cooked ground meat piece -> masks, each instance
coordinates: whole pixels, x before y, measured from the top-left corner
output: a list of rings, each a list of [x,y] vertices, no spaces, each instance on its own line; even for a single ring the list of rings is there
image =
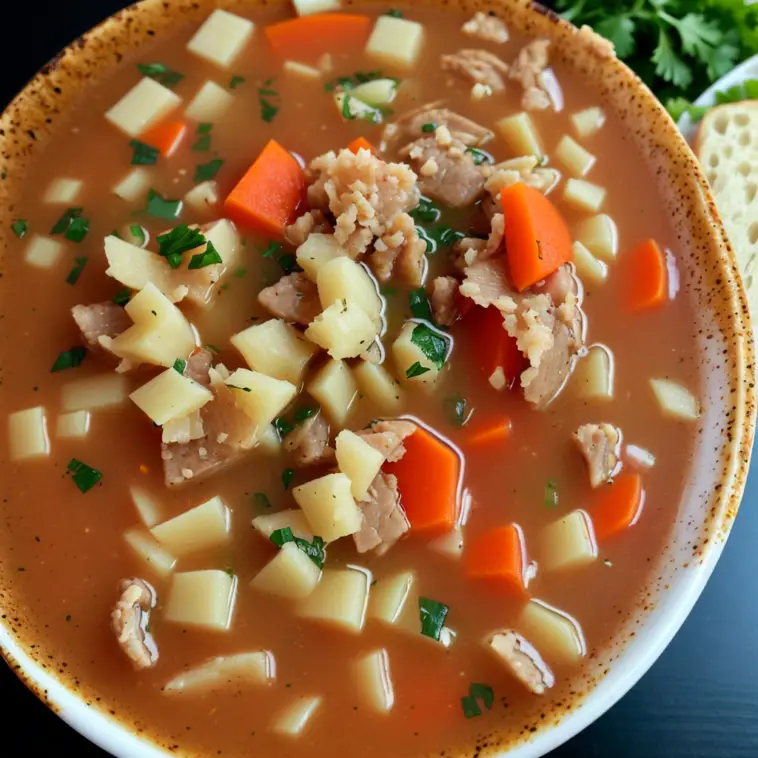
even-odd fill
[[[107,351],[98,339],[102,337],[114,338],[131,327],[133,322],[126,312],[124,308],[110,301],[89,305],[76,305],[70,310],[88,348],[95,353],[101,353]]]
[[[155,665],[158,659],[158,649],[147,629],[150,610],[156,606],[156,595],[154,589],[145,581],[135,578],[121,580],[118,589],[120,596],[111,614],[111,627],[118,644],[137,670],[149,668]]]
[[[479,11],[467,22],[462,27],[462,32],[470,36],[494,43],[504,43],[508,41],[509,37],[508,30],[504,22],[496,16],[484,13]]]
[[[557,185],[561,178],[561,173],[557,169],[549,167],[539,167],[537,159],[533,156],[523,156],[487,167],[483,167],[485,175],[485,189],[491,196],[490,203],[483,208],[488,215],[495,213],[502,213],[502,206],[500,200],[500,194],[503,189],[519,182],[523,182],[546,195]]]
[[[572,356],[575,354],[571,347],[571,335],[565,324],[555,319],[553,326],[552,337],[552,344],[546,349],[538,367],[531,367],[522,374],[521,381],[525,399],[537,408],[544,408],[562,389],[570,373]]]
[[[306,325],[310,324],[322,310],[316,286],[301,271],[281,277],[274,285],[265,288],[258,293],[258,302],[273,315],[286,321]]]
[[[522,107],[527,110],[543,110],[550,107],[552,102],[542,83],[542,76],[549,65],[549,54],[550,40],[543,39],[530,42],[523,47],[510,67],[509,78],[519,82],[523,88]]]
[[[187,361],[184,375],[204,386],[208,386],[210,383],[209,371],[211,367],[213,359],[213,354],[208,348],[202,348],[194,350]]]
[[[385,128],[383,141],[395,144],[403,144],[428,136],[423,130],[424,125],[431,123],[446,127],[451,137],[459,140],[466,146],[474,147],[483,145],[494,137],[493,132],[477,123],[446,108],[439,107],[439,103],[432,103],[407,113]]]
[[[458,316],[458,312],[456,301],[459,285],[458,280],[451,276],[439,276],[432,281],[430,298],[432,311],[435,322],[439,325],[446,326],[452,325]]]
[[[294,461],[298,467],[305,467],[331,463],[335,460],[335,450],[329,446],[330,427],[323,414],[319,413],[307,419],[294,430],[285,435],[283,442],[285,449],[293,455]]]
[[[357,551],[363,553],[373,550],[379,555],[383,555],[391,547],[411,528],[402,505],[396,477],[380,471],[369,487],[366,497],[357,503],[363,517],[361,530],[353,535]]]
[[[464,268],[465,277],[460,287],[461,295],[470,298],[478,305],[485,307],[492,305],[505,313],[512,313],[516,309],[519,296],[511,287],[506,278],[504,262],[502,256],[496,256],[473,264]]]
[[[306,212],[296,219],[294,223],[286,227],[284,231],[284,237],[288,243],[296,247],[302,245],[311,233],[331,233],[333,230],[331,223],[327,220],[322,210],[315,209]]]
[[[511,630],[503,630],[492,635],[486,645],[515,678],[534,694],[541,695],[555,684],[554,675],[537,651],[525,638]]]
[[[487,240],[476,238],[463,238],[456,243],[453,248],[456,257],[454,262],[457,268],[462,271],[468,266],[483,262],[501,252],[503,246],[504,230],[504,217],[502,213],[496,213],[491,217],[489,234]]]
[[[394,419],[374,422],[369,429],[361,430],[355,433],[382,454],[388,462],[395,462],[401,459],[406,451],[403,441],[417,430],[416,424],[402,419]]]
[[[413,218],[406,212],[395,217],[390,227],[374,244],[374,250],[367,260],[370,267],[380,282],[387,282],[394,274],[414,288],[420,287],[423,281],[426,267],[426,242],[420,238]]]
[[[580,426],[573,436],[575,441],[587,464],[591,487],[596,488],[610,480],[616,471],[619,462],[621,438],[621,431],[616,427],[608,423],[595,424],[591,423]]]
[[[455,73],[468,80],[473,84],[481,84],[487,86],[494,92],[500,92],[505,90],[505,82],[509,69],[508,65],[491,52],[478,49],[463,49],[455,53],[442,55],[441,60],[441,69]]]

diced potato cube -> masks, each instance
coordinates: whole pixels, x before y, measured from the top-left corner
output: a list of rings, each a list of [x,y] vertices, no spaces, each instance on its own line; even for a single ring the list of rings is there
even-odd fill
[[[263,435],[271,423],[293,399],[297,393],[297,388],[289,382],[273,378],[257,372],[244,369],[237,369],[224,381],[227,386],[234,389],[237,405],[257,426],[257,435]]]
[[[346,252],[340,245],[332,234],[311,233],[303,243],[296,249],[296,259],[298,264],[303,270],[306,276],[313,282],[317,281],[318,272],[323,265],[332,260],[341,256],[346,256]]]
[[[668,379],[651,379],[650,383],[660,408],[665,416],[678,420],[693,421],[699,419],[701,411],[700,405],[696,397],[682,385]]]
[[[51,204],[64,204],[71,205],[76,201],[83,187],[83,181],[78,179],[63,178],[59,178],[52,181],[48,186],[43,197],[43,202]]]
[[[417,581],[414,572],[408,571],[392,576],[379,579],[372,588],[368,611],[368,617],[395,626],[403,615],[403,611],[408,607],[412,589]]]
[[[380,407],[382,411],[396,411],[402,406],[404,399],[404,392],[399,383],[383,365],[371,363],[367,361],[362,361],[352,369],[352,371],[361,393],[370,400]]]
[[[162,692],[167,695],[176,695],[186,693],[197,693],[220,690],[231,685],[242,684],[262,685],[272,683],[276,677],[276,665],[273,653],[264,650],[237,654],[214,658],[203,664],[182,672],[163,686]]]
[[[606,264],[594,257],[586,247],[579,241],[573,243],[572,249],[573,259],[577,273],[582,281],[588,284],[596,286],[602,285],[606,281],[608,274],[608,268]]]
[[[370,574],[356,567],[350,567],[342,569],[324,569],[321,580],[311,595],[299,604],[298,616],[331,625],[352,633],[359,633],[363,628],[369,591]]]
[[[271,319],[262,323],[256,324],[230,337],[231,344],[239,350],[248,365],[254,370],[275,378],[288,381],[298,386],[303,380],[308,364],[318,350],[313,344],[304,339],[299,331],[289,324],[280,319]]]
[[[413,332],[419,324],[412,321],[406,322],[392,346],[392,352],[396,368],[402,381],[411,386],[432,386],[439,377],[440,371],[435,364],[426,355],[417,344],[412,341]]]
[[[606,118],[604,111],[598,107],[591,107],[571,115],[571,119],[575,129],[579,137],[587,137],[592,135],[598,131],[604,125]]]
[[[463,547],[463,533],[461,528],[455,528],[430,541],[428,544],[429,549],[444,556],[458,560],[462,557]]]
[[[332,358],[339,359],[357,357],[371,345],[378,333],[378,326],[361,306],[343,299],[333,303],[314,319],[304,333],[307,338],[327,351]]]
[[[236,593],[236,578],[221,570],[202,570],[174,574],[171,586],[163,614],[163,621],[199,627],[219,631],[227,631],[230,627]]]
[[[128,202],[136,202],[142,199],[150,188],[153,182],[152,171],[140,166],[132,169],[112,188],[112,192],[122,199]]]
[[[321,696],[300,696],[277,715],[270,730],[279,735],[287,737],[297,737],[301,735],[323,701]]]
[[[133,503],[143,524],[149,529],[159,523],[163,520],[161,514],[159,505],[156,501],[150,494],[140,487],[136,486],[131,486],[129,490]]]
[[[351,483],[349,478],[342,473],[326,475],[294,488],[293,495],[296,501],[303,511],[314,533],[329,542],[351,535],[360,530],[362,523],[361,513],[351,493]]]
[[[383,307],[383,299],[379,296],[375,282],[365,267],[346,256],[340,256],[323,264],[320,268],[317,275],[317,286],[321,306],[325,309],[341,300],[361,307],[372,320],[377,327],[381,326]]]
[[[14,461],[46,456],[50,456],[50,443],[47,431],[46,414],[44,407],[36,407],[14,412],[8,415],[10,459]]]
[[[564,165],[570,175],[577,177],[583,177],[589,172],[596,162],[596,157],[584,148],[572,138],[568,135],[564,135],[559,142],[555,150],[555,158]]]
[[[215,82],[209,80],[203,84],[185,110],[185,116],[194,121],[204,123],[215,123],[221,119],[234,102],[234,96]]]
[[[260,591],[292,600],[301,600],[309,596],[315,589],[321,576],[321,571],[311,559],[293,541],[283,544],[274,558],[266,564],[250,583],[251,587]]]
[[[150,535],[138,529],[129,529],[124,534],[124,539],[129,546],[142,561],[159,576],[164,577],[170,575],[176,563],[176,559],[170,552],[166,550]]]
[[[160,426],[177,419],[185,417],[202,407],[213,399],[213,392],[170,367],[130,394],[130,398],[154,423]]]
[[[529,115],[525,111],[514,115],[503,118],[496,123],[496,127],[514,157],[520,157],[530,155],[541,158],[544,154],[540,138]]]
[[[164,259],[150,251],[114,236],[110,235],[105,238],[105,254],[109,266],[105,273],[127,287],[137,290],[141,290],[150,282],[165,294],[169,294],[174,289],[171,270]],[[174,300],[179,298],[170,298]]]
[[[293,4],[298,15],[301,16],[317,13],[322,13],[339,10],[341,6],[340,0],[293,0]]]
[[[593,213],[597,213],[603,205],[606,193],[605,189],[582,179],[569,178],[564,186],[564,200],[576,208],[585,211]]]
[[[300,509],[293,508],[270,514],[261,515],[252,520],[253,527],[263,536],[268,540],[272,533],[280,529],[287,528],[291,529],[294,536],[312,542],[314,536],[304,512]]]
[[[596,257],[607,262],[615,261],[618,251],[618,235],[616,226],[613,220],[607,214],[598,214],[582,221],[578,226],[576,232],[576,238],[581,243]]]
[[[378,17],[366,47],[366,54],[384,64],[406,69],[412,68],[416,63],[421,52],[424,40],[424,28],[420,23],[401,18],[384,15]]]
[[[180,557],[193,553],[211,549],[230,542],[231,536],[231,520],[229,508],[220,497],[217,496],[177,516],[154,527],[150,531],[153,537],[165,548]]]
[[[63,410],[67,412],[82,410],[99,410],[118,406],[125,402],[128,396],[128,380],[124,375],[113,372],[83,379],[74,380],[63,385],[61,402]]]
[[[376,107],[388,106],[395,98],[397,92],[398,84],[397,80],[389,78],[381,78],[369,81],[352,88],[349,92],[350,96],[358,99],[369,106]]]
[[[336,436],[336,456],[338,467],[349,479],[351,483],[351,492],[354,498],[359,501],[365,498],[370,484],[374,480],[385,461],[384,456],[352,431],[344,430]]]
[[[254,32],[254,24],[249,20],[217,8],[206,20],[187,44],[187,49],[194,54],[222,68],[230,68]]]
[[[582,567],[597,560],[597,546],[591,521],[589,517],[584,511],[575,510],[544,528],[541,536],[540,553],[541,559],[539,563],[541,569],[547,571],[555,571]]]
[[[107,120],[122,131],[129,137],[136,138],[149,127],[165,117],[181,103],[181,98],[169,89],[153,79],[145,77],[104,114]]]
[[[656,459],[653,453],[646,449],[636,445],[628,444],[625,449],[626,454],[626,458],[631,464],[639,469],[647,470],[651,468],[655,465]]]
[[[317,80],[321,78],[322,72],[318,69],[308,65],[296,61],[288,60],[283,63],[283,70],[284,72],[303,79],[312,80]]]
[[[614,369],[612,357],[603,345],[595,345],[589,348],[587,356],[579,360],[573,373],[571,383],[573,390],[578,397],[595,400],[612,400],[614,393]]]
[[[37,268],[48,269],[52,268],[59,261],[64,249],[64,243],[38,234],[33,234],[27,243],[24,255],[24,259],[26,263]]]
[[[344,426],[358,393],[357,384],[348,365],[342,361],[330,360],[313,376],[307,385],[308,393],[317,401],[333,423],[340,427]]]
[[[220,199],[218,185],[215,180],[207,180],[196,185],[184,195],[184,202],[185,206],[198,213],[203,214],[209,214],[217,209]]]
[[[58,416],[56,434],[57,438],[83,438],[87,436],[90,426],[91,414],[87,411],[82,410],[69,413],[65,413]]]
[[[354,665],[354,674],[357,684],[358,693],[364,703],[370,710],[380,713],[389,713],[394,704],[394,688],[391,676],[387,650],[382,648],[371,652],[359,658]]]
[[[518,628],[532,643],[548,661],[557,664],[577,664],[586,654],[586,644],[579,624],[567,614],[537,599],[531,599],[524,608],[519,619]]]

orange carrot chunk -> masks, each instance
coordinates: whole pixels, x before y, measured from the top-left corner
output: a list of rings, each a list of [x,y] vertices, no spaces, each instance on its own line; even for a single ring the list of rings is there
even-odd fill
[[[163,157],[169,157],[176,151],[186,135],[188,130],[186,122],[177,121],[176,122],[160,123],[150,129],[140,137],[140,141],[158,149]]]
[[[486,448],[495,447],[504,443],[510,435],[511,427],[510,419],[506,418],[502,418],[494,421],[489,421],[485,424],[475,425],[462,444],[469,448]]]
[[[367,16],[353,14],[329,13],[309,15],[267,26],[264,31],[270,46],[274,51],[283,55],[296,55],[300,57],[313,57],[336,49],[342,51],[364,48],[371,30],[371,19]]]
[[[528,362],[517,346],[516,339],[510,336],[504,328],[502,313],[493,306],[486,308],[475,306],[465,317],[464,322],[475,353],[475,359],[488,380],[500,368],[507,386],[512,386],[515,381],[528,366]]]
[[[510,278],[517,290],[522,291],[542,280],[572,258],[572,241],[566,223],[551,201],[535,189],[520,182],[501,190],[501,199],[505,220],[505,239]]]
[[[304,173],[296,159],[275,140],[271,140],[225,200],[224,207],[226,216],[241,226],[265,234],[281,237],[285,226],[294,220],[297,210],[305,197],[306,185]]]
[[[481,580],[489,580],[517,594],[523,594],[526,589],[525,567],[526,561],[523,534],[520,527],[514,524],[510,524],[492,529],[479,535],[465,548],[465,573],[468,578]]]
[[[414,530],[435,530],[440,531],[452,529],[456,523],[461,462],[458,453],[434,434],[419,426],[416,432],[404,441],[406,452],[402,459],[394,463],[385,464],[384,471],[397,477],[398,487],[407,516]]]
[[[621,274],[626,288],[627,304],[630,309],[636,311],[657,308],[667,300],[668,288],[668,274],[664,255],[656,241],[652,239],[648,239],[626,255],[621,262]]]
[[[596,537],[600,541],[612,537],[632,525],[638,520],[644,505],[644,492],[641,479],[638,473],[622,473],[609,484],[605,485],[599,490],[597,499],[593,504],[590,511]]]
[[[356,154],[357,154],[360,149],[364,149],[368,150],[373,153],[376,153],[376,150],[373,146],[368,140],[361,136],[355,139],[348,144],[347,149]]]

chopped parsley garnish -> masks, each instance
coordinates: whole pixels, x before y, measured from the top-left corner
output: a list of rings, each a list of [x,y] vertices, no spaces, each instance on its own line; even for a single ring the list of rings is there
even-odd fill
[[[422,133],[431,133],[435,132],[439,125],[435,122],[427,122],[421,126]]]
[[[448,606],[434,600],[423,597],[419,597],[419,607],[421,626],[421,634],[438,641],[447,616],[449,611]]]
[[[240,278],[244,277],[247,273],[247,269],[243,267],[238,267],[234,272],[234,276],[238,278]]]
[[[271,123],[279,111],[279,105],[271,102],[271,98],[278,98],[279,93],[270,87],[275,82],[273,78],[266,81],[262,87],[259,87],[258,91],[260,110],[260,114],[263,121]]]
[[[274,531],[270,536],[270,541],[280,548],[285,544],[289,542],[294,542],[298,548],[308,556],[318,568],[323,568],[326,557],[325,544],[323,539],[319,536],[315,536],[312,543],[302,538],[295,538],[290,527],[285,527]]]
[[[544,505],[547,507],[556,507],[559,501],[556,481],[548,479],[545,484],[544,499]]]
[[[191,147],[192,150],[197,151],[209,151],[211,144],[211,137],[209,134],[205,134],[198,139]]]
[[[426,245],[426,254],[434,254],[437,250],[437,246],[436,241],[429,236],[427,232],[423,227],[416,225],[415,228],[420,239],[424,241]]]
[[[416,318],[423,319],[433,323],[434,321],[429,301],[423,287],[411,291],[409,295],[409,302],[412,315]]]
[[[283,246],[281,242],[270,241],[265,249],[258,248],[261,252],[262,257],[269,258],[281,250]]]
[[[63,234],[69,239],[76,242],[81,242],[87,234],[89,227],[89,223],[87,219],[81,217],[82,208],[68,208],[50,231],[51,235]]]
[[[494,703],[494,691],[492,687],[488,685],[480,683],[472,683],[469,688],[469,694],[461,699],[461,704],[464,715],[467,719],[477,717],[483,715],[479,702],[480,700],[487,710],[492,710]]]
[[[286,543],[294,541],[294,536],[290,527],[283,527],[272,532],[269,538],[271,542],[280,548]]]
[[[175,220],[181,213],[183,208],[183,204],[181,200],[171,200],[163,198],[157,191],[151,188],[148,193],[145,211],[149,214],[158,218],[171,221]]]
[[[436,206],[432,200],[424,196],[421,196],[418,206],[409,213],[417,221],[425,223],[434,223],[438,221],[441,215],[440,209]]]
[[[184,77],[184,75],[168,67],[164,64],[157,62],[146,64],[138,63],[137,68],[144,75],[154,79],[165,86],[172,87],[181,81]]]
[[[471,415],[472,411],[468,409],[467,400],[460,395],[456,394],[443,399],[443,407],[447,417],[451,424],[458,427],[464,426],[468,421]]]
[[[206,249],[202,252],[192,256],[188,265],[188,269],[191,270],[200,269],[215,264],[222,263],[223,260],[211,241],[207,241]]]
[[[233,568],[229,567],[224,568],[224,573],[225,573],[231,578],[235,578],[236,574]]]
[[[131,235],[135,240],[137,245],[144,248],[146,243],[147,237],[145,230],[142,226],[137,224],[134,224],[129,227]]]
[[[187,360],[178,359],[174,362],[173,367],[179,374],[184,375],[187,363]]]
[[[19,239],[23,238],[26,234],[28,230],[28,222],[24,219],[19,219],[11,225],[11,229]]]
[[[161,150],[134,139],[129,142],[129,146],[133,148],[133,155],[131,161],[131,165],[154,165],[157,161]]]
[[[447,358],[449,347],[449,339],[437,331],[425,324],[420,323],[413,330],[411,337],[411,342],[417,346],[431,362],[435,365],[438,370],[442,368]]]
[[[465,718],[470,719],[476,717],[481,716],[482,712],[476,700],[470,696],[465,696],[461,698],[461,705]]]
[[[56,359],[51,369],[51,372],[56,372],[67,369],[78,367],[85,359],[87,351],[84,347],[74,347],[69,350],[60,353]]]
[[[296,271],[301,271],[302,269],[298,266],[295,254],[287,253],[278,257],[278,262],[280,266],[285,274],[290,274]]]
[[[349,120],[355,119],[355,117],[352,113],[350,109],[350,96],[345,93],[343,98],[342,103],[341,113],[344,119]]]
[[[494,163],[494,158],[488,153],[482,150],[472,147],[466,147],[465,151],[470,154],[471,154],[474,164],[478,166],[485,163],[492,164]]]
[[[300,424],[304,422],[304,421],[318,413],[319,409],[318,407],[303,406],[303,407],[297,409],[294,414],[293,417],[296,424]]]
[[[112,302],[118,305],[124,306],[128,303],[132,294],[132,290],[128,287],[122,287],[116,294],[113,298]]]
[[[239,85],[245,82],[245,78],[239,75],[233,75],[228,86],[231,89],[236,89],[238,85]]]
[[[223,164],[225,160],[216,158],[205,164],[198,164],[195,170],[194,181],[198,182],[210,180],[214,178]]]
[[[181,224],[170,231],[156,237],[159,244],[159,255],[165,257],[170,266],[175,269],[181,265],[183,253],[198,248],[206,242],[205,236],[199,230],[190,228],[186,224]]]
[[[248,392],[248,393],[252,391],[251,388],[247,387],[232,385],[225,385],[227,386],[231,389],[241,391]]]
[[[76,257],[74,260],[75,264],[71,271],[66,278],[66,282],[70,285],[75,285],[78,281],[87,263],[88,259],[87,257]]]
[[[386,297],[392,296],[398,293],[398,289],[390,286],[382,286],[380,289],[380,294]]]
[[[80,491],[84,494],[97,484],[102,478],[102,473],[96,469],[93,468],[76,459],[73,459],[68,463],[67,468],[72,474],[73,481]]]
[[[430,369],[421,365],[420,362],[416,361],[406,370],[406,378],[411,379],[422,375],[430,371]]]
[[[466,236],[461,232],[457,231],[448,226],[442,226],[434,227],[430,232],[430,236],[436,241],[439,248],[449,247],[459,240],[464,238]]]
[[[256,506],[263,508],[271,508],[272,504],[266,494],[262,492],[256,492],[254,495],[254,499]]]
[[[288,490],[291,485],[295,475],[295,470],[291,468],[287,468],[283,471],[281,479],[284,489]]]
[[[400,10],[396,9],[389,9],[384,15],[396,18],[404,18],[403,14]]]
[[[212,131],[213,125],[212,123],[199,123],[196,132],[197,134],[204,135],[208,134]]]
[[[344,91],[352,89],[359,85],[382,77],[382,71],[377,70],[368,72],[358,71],[351,76],[341,76],[330,82],[325,83],[324,87],[325,91],[330,92],[339,87]]]
[[[295,430],[295,426],[287,420],[285,416],[280,416],[274,420],[273,424],[280,439],[283,439],[285,435]]]

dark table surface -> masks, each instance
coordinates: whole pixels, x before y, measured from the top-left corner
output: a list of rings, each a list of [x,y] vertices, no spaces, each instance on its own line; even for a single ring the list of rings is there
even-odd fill
[[[670,647],[637,686],[605,716],[553,755],[557,757],[650,758],[758,758],[758,599],[755,592],[758,576],[758,512],[753,505],[758,499],[758,474],[753,475],[725,552],[699,602]],[[123,0],[36,0],[32,2],[3,1],[0,22],[3,42],[0,46],[0,103],[6,104],[42,64],[83,31],[124,5]],[[34,724],[32,729],[3,729],[0,738],[0,756],[66,755],[81,758],[105,758],[105,754],[75,733],[34,698],[5,666],[0,665],[0,701],[3,705],[1,724]]]

